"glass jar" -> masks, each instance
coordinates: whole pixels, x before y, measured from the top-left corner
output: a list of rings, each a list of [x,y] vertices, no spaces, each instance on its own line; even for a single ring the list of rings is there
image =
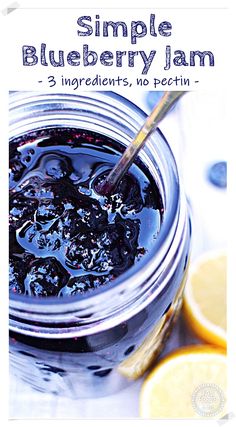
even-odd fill
[[[138,156],[148,168],[160,191],[164,207],[164,215],[160,233],[151,251],[125,273],[106,286],[92,293],[64,298],[51,297],[40,299],[34,297],[18,295],[10,295],[10,370],[39,391],[69,396],[73,398],[100,396],[116,392],[141,376],[151,365],[160,353],[180,310],[189,257],[190,239],[191,230],[186,201],[179,179],[175,161],[170,147],[158,128],[148,140]],[[145,113],[130,101],[112,92],[87,92],[79,95],[50,93],[17,92],[10,94],[10,140],[33,130],[61,127],[86,129],[102,134],[115,140],[126,146],[132,140],[146,117]]]

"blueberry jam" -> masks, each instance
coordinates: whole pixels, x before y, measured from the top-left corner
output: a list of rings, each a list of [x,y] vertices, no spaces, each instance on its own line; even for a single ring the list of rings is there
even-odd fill
[[[10,247],[10,292],[39,297],[57,296],[61,297],[89,292],[106,285],[135,264],[149,251],[159,232],[162,218],[163,206],[159,191],[148,169],[140,161],[132,165],[129,171],[120,182],[113,194],[106,196],[99,195],[99,187],[124,150],[123,146],[109,138],[93,132],[76,129],[56,128],[32,132],[12,140],[10,146],[10,200],[9,215]]]

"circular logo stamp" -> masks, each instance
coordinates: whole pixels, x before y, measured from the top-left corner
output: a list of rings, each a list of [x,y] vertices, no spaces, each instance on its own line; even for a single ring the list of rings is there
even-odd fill
[[[202,416],[206,417],[210,417],[214,416],[218,414],[223,410],[225,403],[225,397],[222,389],[213,383],[203,383],[196,388],[192,394],[192,405],[196,413]]]

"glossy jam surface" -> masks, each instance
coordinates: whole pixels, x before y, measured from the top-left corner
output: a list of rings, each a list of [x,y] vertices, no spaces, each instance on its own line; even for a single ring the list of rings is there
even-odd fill
[[[56,128],[37,131],[12,140],[10,144],[10,205],[9,209],[10,251],[10,292],[41,297],[73,295],[90,291],[106,284],[123,273],[137,262],[149,251],[159,232],[163,208],[159,191],[150,174],[143,164],[134,164],[121,181],[113,194],[109,196],[101,196],[98,190],[100,185],[120,156],[123,146],[106,137],[92,132],[76,129]]]

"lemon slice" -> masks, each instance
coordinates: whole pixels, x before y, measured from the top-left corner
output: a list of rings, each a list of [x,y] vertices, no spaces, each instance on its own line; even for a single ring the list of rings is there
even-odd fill
[[[160,361],[156,368],[146,377],[142,386],[140,396],[140,415],[144,418],[164,418],[172,419],[185,418],[192,419],[207,418],[213,419],[222,417],[227,413],[226,406],[226,379],[227,367],[225,350],[221,348],[207,345],[196,345],[184,347],[175,351]]]
[[[189,273],[189,277],[186,286],[184,296],[183,310],[187,323],[200,339],[211,344],[226,348],[226,268],[226,254],[222,252],[210,252],[197,259],[190,268]]]

